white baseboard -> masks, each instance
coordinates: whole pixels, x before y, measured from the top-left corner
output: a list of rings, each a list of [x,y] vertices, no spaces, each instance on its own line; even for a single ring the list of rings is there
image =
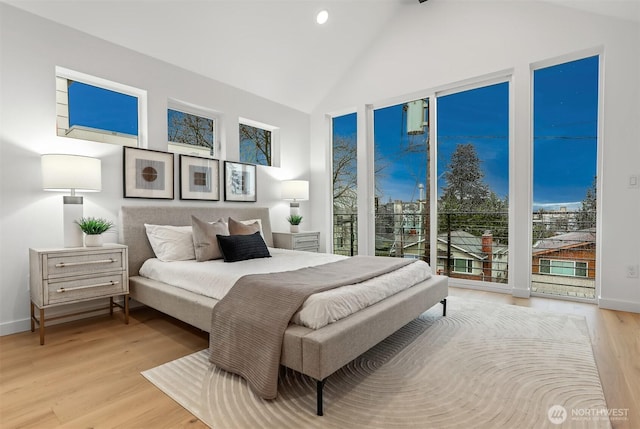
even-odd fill
[[[640,313],[640,302],[624,301],[614,299],[598,298],[598,304],[599,308],[621,311],[637,313]]]
[[[27,319],[23,319],[12,321],[0,323],[0,336],[4,336],[13,334],[21,332],[30,331],[30,318],[25,318]]]

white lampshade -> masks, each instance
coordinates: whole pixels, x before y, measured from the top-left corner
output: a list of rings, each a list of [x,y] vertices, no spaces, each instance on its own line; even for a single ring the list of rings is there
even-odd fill
[[[70,191],[71,196],[63,196],[63,215],[64,247],[79,247],[83,245],[83,233],[75,222],[83,217],[83,197],[75,196],[75,192],[97,192],[101,190],[101,159],[82,156],[61,154],[46,154],[41,156],[42,185],[44,190],[61,191]]]
[[[305,180],[291,180],[287,181],[282,181],[282,199],[286,200],[297,201],[303,201],[309,199],[309,182]]]
[[[42,180],[43,190],[64,191],[71,190],[73,195],[75,191],[84,192],[96,192],[101,191],[101,160],[94,158],[82,156],[62,154],[46,154],[41,156]]]

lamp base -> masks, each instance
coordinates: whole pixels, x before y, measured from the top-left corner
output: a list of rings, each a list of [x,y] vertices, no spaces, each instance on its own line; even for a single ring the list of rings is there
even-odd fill
[[[79,226],[74,222],[83,218],[83,197],[79,196],[63,196],[63,219],[64,241],[64,247],[83,247],[83,233]]]
[[[295,202],[290,202],[290,215],[299,215],[300,213],[300,208],[299,210],[300,205],[299,203],[294,201]]]

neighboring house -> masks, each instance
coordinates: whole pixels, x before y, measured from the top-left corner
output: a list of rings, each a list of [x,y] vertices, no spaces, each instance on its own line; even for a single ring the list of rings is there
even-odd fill
[[[595,228],[585,230],[573,231],[540,240],[533,245],[532,273],[595,279]]]
[[[496,243],[491,232],[485,232],[481,238],[462,230],[458,230],[450,232],[451,242],[449,247],[448,232],[438,234],[437,273],[447,274],[447,261],[451,259],[451,270],[449,274],[452,277],[473,280],[489,281],[507,283],[508,267],[508,246]]]
[[[404,257],[414,257],[419,258],[425,254],[425,224],[429,221],[424,212],[424,200],[413,202],[404,202],[399,200],[381,204],[376,199],[375,237],[377,255]]]

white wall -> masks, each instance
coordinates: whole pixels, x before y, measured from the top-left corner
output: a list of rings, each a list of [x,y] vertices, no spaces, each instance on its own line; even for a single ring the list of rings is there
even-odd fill
[[[640,175],[640,25],[636,22],[615,19],[537,1],[487,1],[451,2],[434,0],[423,4],[407,5],[380,34],[376,42],[313,112],[311,120],[311,153],[312,195],[324,195],[313,200],[314,228],[329,231],[331,219],[322,207],[330,207],[330,183],[326,178],[330,168],[329,137],[326,132],[326,115],[351,109],[359,113],[359,155],[365,154],[371,143],[364,134],[366,105],[391,101],[400,102],[431,94],[454,83],[507,71],[513,82],[513,131],[510,199],[512,214],[510,280],[514,295],[528,296],[530,271],[531,163],[531,66],[560,56],[570,60],[579,52],[602,53],[603,110],[600,119],[601,160],[600,181],[600,221],[599,230],[601,307],[640,312],[640,279],[626,278],[626,266],[640,263],[640,190],[628,188],[629,175]],[[360,220],[371,215],[373,202],[369,198],[367,207],[360,207]],[[362,234],[359,243],[361,249],[367,247]],[[325,233],[325,247],[330,245],[330,237]],[[360,196],[369,197],[360,185]]]
[[[285,220],[288,213],[288,204],[280,200],[279,180],[283,179],[308,178],[309,158],[309,115],[126,49],[0,3],[0,89],[1,93],[0,120],[1,145],[0,150],[0,335],[29,329],[28,247],[58,247],[62,245],[62,194],[41,191],[40,154],[45,153],[72,153],[99,157],[102,161],[103,189],[101,193],[85,194],[85,216],[101,216],[117,222],[119,207],[123,205],[226,205],[223,201],[206,203],[179,201],[176,161],[175,188],[176,201],[122,199],[122,148],[111,145],[57,137],[55,117],[55,65],[146,90],[148,95],[148,149],[167,150],[166,106],[168,98],[181,100],[223,113],[221,159],[238,160],[238,116],[280,127],[281,168],[258,166],[258,206],[271,207],[272,226],[274,230],[289,230]],[[313,215],[302,204],[306,219],[311,220]],[[213,44],[211,50],[202,55],[216,55]],[[117,234],[112,234],[111,241],[117,241]],[[234,61],[231,57],[220,61]]]

